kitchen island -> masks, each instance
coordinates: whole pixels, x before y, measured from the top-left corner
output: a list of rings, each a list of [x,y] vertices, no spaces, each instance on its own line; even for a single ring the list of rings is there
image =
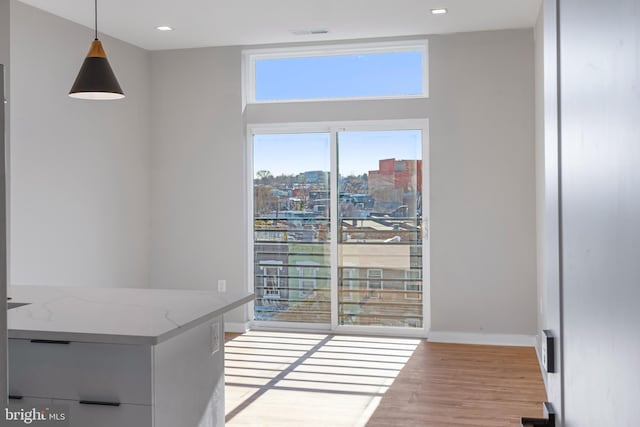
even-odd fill
[[[219,292],[144,289],[14,286],[7,289],[13,307],[8,313],[9,355],[9,392],[11,397],[22,406],[62,405],[67,407],[70,427],[177,427],[211,427],[224,425],[224,329],[222,317],[224,313],[253,299],[252,293],[235,298]]]

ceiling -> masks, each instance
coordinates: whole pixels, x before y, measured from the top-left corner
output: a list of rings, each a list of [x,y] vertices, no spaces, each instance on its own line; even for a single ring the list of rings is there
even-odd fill
[[[379,37],[400,36],[534,27],[541,0],[103,0],[98,3],[99,28],[101,32],[149,50],[155,50],[215,46],[338,40]],[[93,27],[93,0],[19,0],[25,3],[86,26]],[[293,35],[292,30],[328,29],[329,33],[320,35]],[[430,9],[445,7],[450,12],[445,15],[431,15]],[[176,29],[170,32],[160,32],[154,28],[160,25],[167,25]]]

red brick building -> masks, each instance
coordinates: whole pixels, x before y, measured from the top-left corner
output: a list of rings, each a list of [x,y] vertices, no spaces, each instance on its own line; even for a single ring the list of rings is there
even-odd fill
[[[379,160],[379,169],[368,173],[368,180],[369,194],[374,194],[387,200],[385,201],[402,201],[403,194],[408,192],[417,193],[421,193],[422,189],[422,160],[397,160],[392,158],[388,159]]]

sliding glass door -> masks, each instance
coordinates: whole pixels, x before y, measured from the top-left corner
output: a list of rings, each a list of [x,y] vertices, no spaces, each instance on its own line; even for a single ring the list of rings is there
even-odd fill
[[[340,201],[337,220],[339,225],[338,245],[338,325],[376,326],[422,328],[423,322],[422,263],[422,130],[386,130],[382,131],[347,131],[338,133],[338,188]]]
[[[331,320],[330,205],[331,192],[329,180],[330,172],[330,133],[293,133],[289,134],[258,134],[253,137],[253,250],[254,290],[256,297],[254,308],[254,319],[260,321],[299,323],[329,324]]]
[[[251,129],[252,189],[252,275],[255,294],[254,319],[257,326],[374,332],[418,334],[428,326],[425,292],[428,279],[428,250],[424,216],[428,211],[426,144],[426,122],[404,121],[310,126],[308,131],[296,131],[286,125]]]

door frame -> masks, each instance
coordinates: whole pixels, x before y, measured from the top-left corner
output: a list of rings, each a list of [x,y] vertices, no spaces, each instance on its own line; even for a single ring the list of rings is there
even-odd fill
[[[247,237],[246,248],[248,291],[254,293],[253,195],[254,191],[253,162],[253,137],[258,134],[325,133],[330,133],[330,171],[337,167],[338,133],[348,131],[371,131],[422,130],[422,258],[423,324],[422,328],[378,326],[354,326],[338,324],[338,289],[336,285],[338,278],[336,265],[338,261],[338,225],[336,221],[331,221],[330,257],[331,261],[331,324],[266,321],[255,321],[254,303],[248,304],[249,328],[257,330],[270,330],[300,332],[317,332],[343,334],[377,335],[401,337],[426,337],[431,327],[430,236],[430,152],[429,119],[401,119],[397,120],[376,120],[354,121],[260,123],[246,125],[246,140],[245,161]],[[330,204],[332,213],[338,213],[338,196],[332,193]],[[331,190],[337,189],[338,178],[336,173],[330,173],[330,186]]]

